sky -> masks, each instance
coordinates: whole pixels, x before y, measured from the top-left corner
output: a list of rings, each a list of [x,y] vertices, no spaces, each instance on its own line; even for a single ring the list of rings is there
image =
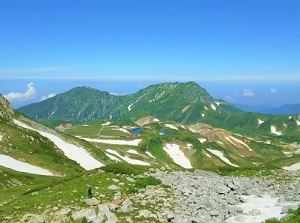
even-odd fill
[[[69,90],[73,87],[86,85],[120,95],[133,93],[150,84],[179,81],[179,82],[194,81],[207,90],[212,96],[229,102],[252,105],[265,104],[276,106],[284,104],[300,103],[299,87],[300,83],[300,1],[267,0],[263,1],[255,0],[216,0],[212,1],[188,0],[143,0],[99,0],[79,1],[63,0],[42,1],[12,0],[0,0],[0,93],[6,96],[15,108],[24,105],[44,99]]]

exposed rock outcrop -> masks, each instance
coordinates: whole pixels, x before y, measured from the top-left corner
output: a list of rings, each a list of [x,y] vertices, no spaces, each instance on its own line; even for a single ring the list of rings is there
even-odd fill
[[[0,120],[5,119],[5,120],[9,120],[11,119],[13,114],[14,114],[14,112],[9,103],[0,93]]]

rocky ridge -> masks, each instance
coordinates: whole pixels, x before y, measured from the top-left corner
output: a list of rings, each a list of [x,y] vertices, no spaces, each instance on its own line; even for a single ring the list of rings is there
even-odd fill
[[[10,120],[14,112],[9,103],[0,93],[0,121],[1,119]]]
[[[75,203],[61,206],[49,207],[44,211],[42,215],[30,214],[24,215],[19,222],[29,222],[33,223],[50,222],[81,222],[85,219],[89,222],[93,223],[110,222],[141,222],[148,223],[152,222],[193,223],[220,223],[243,222],[243,218],[240,218],[241,213],[245,216],[261,215],[260,210],[254,208],[247,213],[243,213],[243,209],[239,205],[245,203],[245,196],[254,195],[261,197],[268,195],[278,198],[278,205],[284,202],[290,202],[294,205],[288,205],[282,206],[282,213],[286,214],[288,209],[296,207],[300,202],[300,195],[298,192],[300,188],[299,176],[283,172],[277,177],[253,177],[249,178],[243,177],[235,177],[221,176],[212,172],[197,170],[193,172],[175,171],[177,172],[167,172],[160,170],[153,170],[143,175],[127,177],[121,175],[113,180],[114,184],[108,187],[115,194],[113,200],[106,202],[102,202],[105,195],[96,193],[94,197],[89,200],[81,196],[81,206]],[[142,178],[149,175],[154,176],[162,180],[164,185],[169,185],[169,187],[161,186],[149,186],[145,189],[140,189],[137,193],[127,196],[123,196],[118,189],[125,183],[119,180],[125,178],[126,182],[130,184],[139,178]],[[8,215],[6,222],[11,222]],[[233,218],[237,221],[228,221]]]

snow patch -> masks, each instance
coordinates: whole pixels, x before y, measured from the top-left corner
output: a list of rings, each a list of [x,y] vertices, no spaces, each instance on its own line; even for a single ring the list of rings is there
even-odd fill
[[[2,141],[3,137],[0,133],[0,141]]]
[[[258,119],[258,123],[259,125],[264,123],[264,121],[260,119]]]
[[[222,145],[223,145],[225,144],[221,141],[218,141],[216,142]]]
[[[209,109],[205,106],[203,107],[207,110]]]
[[[159,122],[160,120],[156,118],[154,120],[155,122]]]
[[[248,196],[242,196],[242,198],[247,202],[237,205],[237,207],[241,207],[243,210],[243,214],[236,216],[231,217],[224,222],[229,223],[241,223],[239,222],[248,223],[259,223],[263,222],[267,219],[272,218],[278,218],[280,219],[285,216],[285,214],[281,214],[282,210],[282,207],[286,206],[290,206],[297,205],[297,203],[293,203],[289,202],[281,203],[278,202],[278,198],[267,195],[260,197],[256,195],[252,195]],[[253,210],[257,210],[262,214],[256,215],[252,214]]]
[[[192,166],[189,159],[185,156],[183,152],[180,150],[179,145],[175,144],[166,144],[163,148],[169,155],[173,160],[175,163],[185,168],[192,168]]]
[[[106,126],[110,124],[111,124],[111,122],[107,122],[100,125],[105,126]]]
[[[291,117],[293,116],[289,116],[289,119],[293,118]]]
[[[155,159],[157,159],[148,151],[144,152],[151,157]]]
[[[202,117],[206,116],[204,115],[206,114],[201,114]]]
[[[128,153],[140,155],[136,150],[131,149],[127,151]]]
[[[125,145],[138,146],[138,145],[142,140],[143,139],[127,140],[121,140],[105,139],[97,139],[85,138],[81,138],[81,139],[91,142],[95,142],[108,144],[121,145]]]
[[[234,164],[229,160],[225,157],[224,156],[224,155],[221,151],[209,149],[207,149],[208,151],[217,156],[226,163],[230,165],[235,167],[239,167],[239,166]]]
[[[205,154],[207,157],[211,158],[210,154],[206,153]]]
[[[128,108],[128,111],[130,111],[132,106],[133,106],[134,103],[130,104],[127,108]]]
[[[51,176],[55,175],[53,173],[45,169],[32,165],[28,163],[17,160],[9,156],[0,154],[0,165],[20,172],[24,172],[29,173],[41,175]]]
[[[119,128],[118,130],[126,133],[131,133],[129,131],[123,128]]]
[[[286,166],[282,167],[282,169],[290,171],[296,171],[300,169],[300,163],[295,163],[297,164],[294,164],[290,166]]]
[[[110,149],[107,149],[106,152],[108,152],[112,154],[117,156],[127,162],[131,164],[140,165],[146,166],[150,166],[150,164],[149,163],[134,159],[128,158],[130,157],[120,155],[118,152]]]
[[[184,129],[186,129],[186,127],[181,125],[180,127]]]
[[[178,130],[178,128],[171,124],[165,124],[166,127],[176,130]]]
[[[211,104],[210,107],[214,110],[216,110],[216,106],[213,104]]]
[[[60,149],[61,149],[68,158],[73,160],[77,162],[81,166],[85,169],[88,170],[94,169],[99,167],[104,166],[103,164],[91,156],[84,148],[76,146],[70,143],[68,143],[63,140],[57,136],[50,133],[45,132],[36,130],[25,124],[17,120],[14,120],[14,123],[24,128],[30,129],[37,132],[50,140]]]
[[[192,148],[192,144],[187,144],[187,148],[190,149]]]
[[[90,126],[88,124],[84,124],[83,126]]]
[[[222,102],[215,101],[215,103],[219,106]]]
[[[105,154],[112,160],[116,160],[114,161],[120,162],[121,160],[114,156],[108,153]]]
[[[297,125],[299,125],[300,127],[300,121],[296,120]]]
[[[203,143],[207,141],[207,139],[205,138],[199,138],[197,139],[201,142],[199,143]]]
[[[252,149],[245,143],[243,141],[236,138],[232,136],[228,137],[225,137],[225,139],[234,145],[237,145],[235,143],[231,141],[231,139],[238,143],[242,144],[243,145],[249,149],[249,151],[252,151]]]
[[[271,128],[271,133],[272,133],[278,136],[283,134],[282,133],[282,132],[276,130],[276,127],[272,125]]]

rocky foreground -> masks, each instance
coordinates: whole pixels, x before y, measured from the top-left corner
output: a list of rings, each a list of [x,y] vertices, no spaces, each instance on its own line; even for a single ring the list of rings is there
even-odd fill
[[[107,222],[111,223],[116,222],[141,222],[145,223],[156,222],[189,223],[212,223],[261,222],[267,218],[272,217],[282,217],[286,214],[288,209],[297,207],[300,203],[300,179],[297,172],[282,172],[278,175],[270,177],[251,178],[241,177],[224,177],[212,172],[197,170],[193,172],[184,172],[182,171],[170,172],[154,170],[143,175],[129,177],[125,175],[118,175],[112,180],[115,184],[109,186],[109,190],[114,194],[113,200],[102,202],[106,195],[95,193],[93,198],[89,199],[82,197],[80,205],[74,203],[67,206],[60,206],[50,207],[41,214],[26,214],[18,221],[23,222],[39,223],[48,222],[56,223],[63,222],[88,222],[96,223]],[[162,183],[170,186],[149,186],[145,189],[141,189],[136,193],[129,196],[122,195],[118,189],[122,186],[130,185],[140,177],[144,177],[150,175],[161,179]],[[266,201],[266,196],[274,202],[274,207],[267,206],[270,210],[265,213],[267,209],[261,209],[260,205]],[[249,198],[254,198],[254,207],[251,207],[246,210],[243,206],[249,202]],[[6,218],[7,222],[12,222],[10,218]]]

